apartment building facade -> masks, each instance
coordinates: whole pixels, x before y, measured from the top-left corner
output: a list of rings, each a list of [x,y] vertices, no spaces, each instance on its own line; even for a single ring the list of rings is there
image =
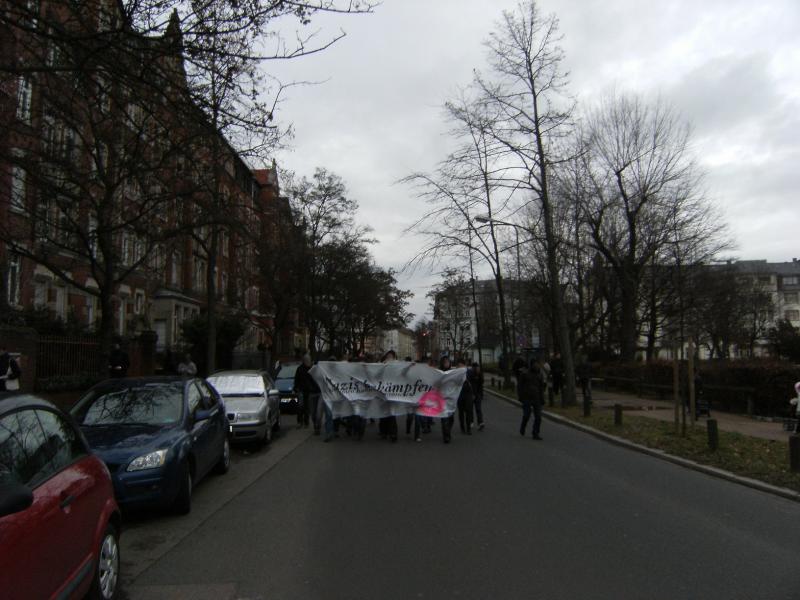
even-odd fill
[[[281,202],[276,165],[254,172],[221,135],[200,118],[189,128],[186,117],[201,112],[188,101],[177,14],[161,36],[145,37],[126,26],[118,1],[94,0],[85,3],[29,0],[0,3],[16,26],[0,33],[0,52],[6,58],[0,73],[0,119],[9,125],[0,131],[0,310],[7,313],[43,310],[58,318],[92,330],[104,319],[112,321],[115,334],[127,336],[149,328],[157,332],[160,351],[181,345],[180,323],[201,313],[213,301],[220,311],[234,311],[246,318],[247,330],[241,345],[246,350],[270,345],[276,335],[265,293],[272,284],[259,271],[259,253],[273,250],[264,234],[271,230],[272,207]],[[293,328],[299,329],[299,315],[294,315]],[[216,290],[209,298],[209,284]]]

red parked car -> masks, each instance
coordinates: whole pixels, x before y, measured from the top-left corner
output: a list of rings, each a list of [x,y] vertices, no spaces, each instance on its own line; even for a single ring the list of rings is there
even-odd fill
[[[79,598],[86,596],[107,600],[115,597],[118,591],[120,558],[119,549],[120,513],[115,500],[109,473],[104,463],[90,452],[87,443],[72,420],[50,403],[30,395],[7,395],[0,400],[0,594],[5,600],[20,599]]]

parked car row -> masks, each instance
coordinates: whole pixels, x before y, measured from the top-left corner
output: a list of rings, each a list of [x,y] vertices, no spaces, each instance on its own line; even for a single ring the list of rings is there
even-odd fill
[[[210,472],[227,473],[231,463],[230,443],[268,444],[280,427],[280,395],[269,375],[260,371],[226,371],[203,378],[154,377],[111,379],[95,385],[78,401],[67,416],[50,403],[30,395],[17,395],[0,399],[0,562],[0,589],[4,598],[80,598],[88,593],[93,598],[109,599],[116,596],[120,562],[121,508],[170,508],[183,515],[190,511],[193,487]]]

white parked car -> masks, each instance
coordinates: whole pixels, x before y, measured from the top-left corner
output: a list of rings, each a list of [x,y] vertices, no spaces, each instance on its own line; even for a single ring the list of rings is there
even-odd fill
[[[268,373],[260,370],[233,370],[217,372],[206,379],[219,393],[223,399],[229,426],[230,438],[232,442],[242,442],[257,441],[265,444],[270,442],[274,433],[280,430],[280,395]]]

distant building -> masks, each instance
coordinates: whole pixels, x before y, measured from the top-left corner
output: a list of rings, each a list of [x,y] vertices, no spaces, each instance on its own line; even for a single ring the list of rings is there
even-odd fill
[[[378,330],[374,334],[367,337],[365,344],[365,352],[379,356],[390,350],[394,351],[400,360],[410,356],[413,360],[417,355],[414,331],[405,327],[403,328],[388,330]]]

